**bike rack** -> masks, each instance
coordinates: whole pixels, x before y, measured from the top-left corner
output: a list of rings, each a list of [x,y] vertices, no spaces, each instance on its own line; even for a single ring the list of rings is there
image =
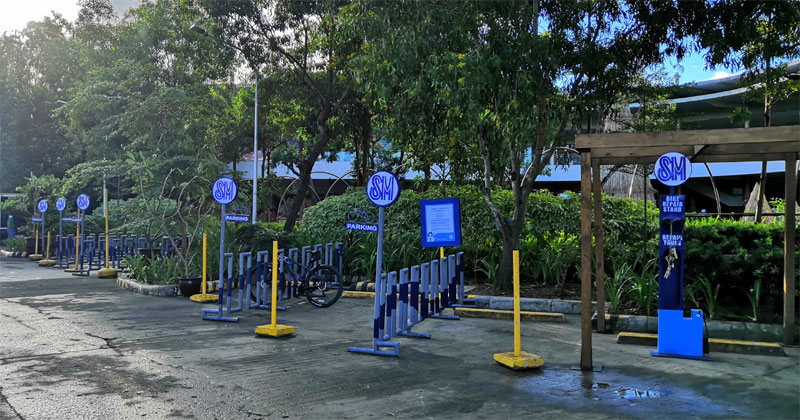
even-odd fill
[[[463,251],[458,254],[435,260],[400,270],[398,281],[398,272],[382,273],[375,286],[375,298],[372,348],[347,347],[349,352],[386,356],[399,356],[399,343],[388,341],[397,335],[414,338],[431,338],[429,334],[412,332],[411,328],[428,318],[459,320],[458,316],[445,315],[441,313],[445,308],[452,307],[456,301],[458,292],[457,281],[463,277]]]

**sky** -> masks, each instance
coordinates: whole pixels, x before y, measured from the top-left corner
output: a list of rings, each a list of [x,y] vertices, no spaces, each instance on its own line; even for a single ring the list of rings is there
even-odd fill
[[[0,32],[20,30],[26,26],[27,22],[39,20],[46,16],[50,16],[52,11],[59,13],[67,20],[74,21],[77,17],[79,8],[77,0],[0,0]],[[679,84],[720,78],[730,75],[725,68],[706,69],[702,54],[694,52],[688,56],[680,63],[676,63],[674,59],[664,64],[669,74],[675,74],[678,64],[684,68],[679,76]],[[140,0],[111,0],[117,12],[122,12],[128,8],[136,6]]]

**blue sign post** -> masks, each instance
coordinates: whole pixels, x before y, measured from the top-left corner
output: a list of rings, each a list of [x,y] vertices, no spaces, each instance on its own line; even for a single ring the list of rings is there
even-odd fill
[[[202,319],[227,322],[238,322],[239,319],[234,317],[223,317],[223,284],[225,253],[225,242],[226,222],[228,219],[226,216],[226,206],[235,200],[238,193],[238,189],[234,179],[223,177],[216,180],[212,187],[212,196],[221,206],[220,249],[219,253],[218,292],[218,309],[202,309]]]
[[[691,163],[687,157],[679,153],[671,152],[660,156],[656,162],[654,173],[659,181],[670,187],[670,194],[660,196],[659,264],[658,278],[659,282],[658,338],[657,349],[651,350],[651,356],[670,357],[710,360],[703,352],[703,312],[698,309],[692,309],[690,318],[683,317],[684,254],[685,195],[675,194],[675,187],[684,183],[691,175]]]
[[[76,269],[78,265],[78,258],[80,261],[80,269],[72,275],[83,276],[88,276],[91,269],[91,258],[89,263],[89,267],[84,275],[83,265],[84,255],[86,253],[85,236],[85,213],[90,204],[90,197],[85,194],[80,194],[76,200],[76,204],[79,210],[80,237],[79,246],[76,250]]]
[[[385,208],[395,203],[399,197],[400,191],[399,181],[395,175],[386,171],[378,171],[368,179],[366,189],[368,199],[379,208],[378,225],[378,236],[376,262],[375,297],[374,311],[373,348],[348,347],[348,351],[353,352],[389,356],[397,356],[399,352],[399,343],[382,341],[381,327],[385,313],[378,297],[385,293],[383,289],[385,286],[382,281],[383,274],[382,269],[384,228]],[[394,350],[380,350],[381,347],[389,347]]]
[[[62,229],[63,217],[63,211],[66,207],[66,201],[63,197],[57,198],[56,207],[59,213],[59,225],[58,248],[58,264],[60,268],[62,265],[62,251],[63,233]]]

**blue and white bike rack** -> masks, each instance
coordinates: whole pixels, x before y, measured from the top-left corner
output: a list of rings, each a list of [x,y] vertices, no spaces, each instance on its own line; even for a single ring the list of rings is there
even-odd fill
[[[399,356],[399,342],[388,341],[397,336],[416,338],[431,338],[429,334],[413,332],[411,328],[428,318],[458,320],[458,316],[445,315],[441,312],[446,308],[454,306],[458,296],[458,283],[463,277],[463,252],[400,270],[398,279],[398,272],[383,273],[375,286],[373,334],[373,348],[348,347],[348,351],[358,353],[386,356]]]

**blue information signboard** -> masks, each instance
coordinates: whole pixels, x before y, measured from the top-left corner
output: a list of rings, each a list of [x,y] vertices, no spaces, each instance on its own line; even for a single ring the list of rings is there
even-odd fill
[[[443,199],[424,200],[420,200],[422,248],[435,247],[444,247],[461,246],[460,203],[459,198],[441,198]]]

